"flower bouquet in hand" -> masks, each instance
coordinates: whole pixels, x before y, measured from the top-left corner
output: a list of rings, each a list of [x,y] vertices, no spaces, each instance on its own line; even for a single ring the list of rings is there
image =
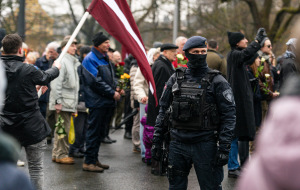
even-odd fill
[[[61,139],[65,137],[67,135],[65,131],[64,121],[60,115],[58,116],[58,120],[56,124],[55,123],[55,127],[57,127],[56,133],[58,134],[58,138]]]
[[[176,61],[175,65],[173,61],[173,64],[176,69],[177,68],[182,67],[186,67],[187,61],[188,63],[188,59],[182,54],[177,54],[176,57],[175,63]]]
[[[120,62],[116,64],[115,63],[116,71],[116,76],[120,78],[122,74],[123,76],[124,73],[124,67],[125,63],[124,62]]]
[[[186,65],[188,60],[187,60],[186,56],[185,58],[182,54],[178,54],[176,55],[177,59],[177,63],[182,65]]]
[[[121,75],[119,81],[118,79],[119,84],[118,86],[120,90],[125,90],[129,88],[129,85],[128,84],[130,79],[130,75],[126,74],[128,73],[123,73],[125,74]]]

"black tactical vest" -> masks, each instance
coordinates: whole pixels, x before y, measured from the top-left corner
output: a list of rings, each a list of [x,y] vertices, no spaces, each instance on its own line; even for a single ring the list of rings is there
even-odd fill
[[[173,97],[173,101],[171,106],[172,114],[172,127],[177,129],[194,130],[217,130],[219,125],[219,117],[217,109],[216,104],[212,104],[207,102],[206,98],[207,92],[213,79],[217,75],[221,73],[214,70],[209,70],[205,77],[202,78],[200,82],[192,82],[187,80],[184,76],[185,68],[181,68],[176,70],[176,81],[172,88]]]

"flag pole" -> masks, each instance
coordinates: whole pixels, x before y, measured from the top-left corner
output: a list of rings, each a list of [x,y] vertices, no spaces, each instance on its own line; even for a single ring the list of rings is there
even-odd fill
[[[82,17],[79,23],[73,33],[68,42],[64,48],[62,52],[59,56],[57,60],[55,61],[59,63],[60,63],[62,59],[71,45],[73,41],[79,32],[86,20],[89,15],[89,12],[85,12],[85,13]]]

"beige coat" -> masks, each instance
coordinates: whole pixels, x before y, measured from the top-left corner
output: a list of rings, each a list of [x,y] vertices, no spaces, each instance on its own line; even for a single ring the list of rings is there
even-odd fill
[[[61,62],[61,69],[58,77],[50,83],[51,87],[49,102],[49,109],[51,110],[55,110],[55,104],[62,104],[62,111],[72,112],[76,112],[76,108],[78,103],[79,79],[77,69],[80,64],[80,63],[77,58],[67,53],[63,58]]]
[[[141,72],[140,68],[138,68],[134,79],[133,87],[135,94],[137,98],[137,101],[141,103],[141,99],[145,97],[148,97],[149,88],[148,84],[146,80]]]
[[[132,66],[130,70],[130,82],[131,88],[130,97],[131,103],[131,107],[134,108],[134,100],[137,100],[137,96],[134,89],[134,82],[135,78],[138,68],[137,66]]]

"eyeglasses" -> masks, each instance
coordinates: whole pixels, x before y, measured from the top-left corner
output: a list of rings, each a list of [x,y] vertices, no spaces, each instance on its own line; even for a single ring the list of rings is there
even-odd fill
[[[266,47],[270,48],[273,46],[269,45]]]

